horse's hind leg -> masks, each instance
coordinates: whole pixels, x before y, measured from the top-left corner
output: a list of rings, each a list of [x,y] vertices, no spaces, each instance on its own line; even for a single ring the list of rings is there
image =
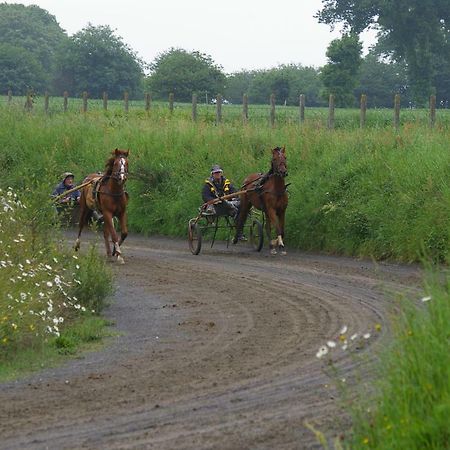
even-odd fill
[[[122,245],[128,234],[127,221],[127,215],[125,211],[121,216],[120,214],[119,220],[121,232],[121,236],[120,240],[119,245]]]
[[[107,257],[111,257],[112,255],[109,240],[110,235],[112,235],[111,230],[112,228],[113,230],[112,215],[108,212],[104,212],[104,216],[103,214],[104,219],[103,232]]]
[[[77,251],[80,249],[81,242],[80,239],[81,234],[84,227],[87,224],[90,213],[90,212],[85,203],[80,202],[80,213],[79,226],[79,230],[77,238],[74,245],[74,250]]]
[[[250,202],[246,199],[242,199],[240,204],[240,208],[236,226],[236,231],[232,243],[235,244],[239,241],[239,237],[242,233],[244,225],[248,215],[251,206]]]

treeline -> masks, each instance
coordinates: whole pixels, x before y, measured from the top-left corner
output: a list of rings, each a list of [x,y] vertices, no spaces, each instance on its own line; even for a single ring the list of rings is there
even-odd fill
[[[450,43],[440,43],[441,58],[431,66],[424,69],[422,83],[417,71],[412,74],[410,61],[405,57],[395,57],[395,51],[390,51],[385,39],[365,57],[361,57],[362,49],[356,30],[347,30],[342,37],[331,42],[327,50],[328,63],[321,68],[307,67],[300,64],[281,65],[267,70],[242,71],[228,74],[208,55],[195,51],[190,52],[179,48],[171,48],[157,56],[150,64],[146,64],[109,26],[94,26],[90,24],[71,37],[58,24],[55,17],[39,7],[1,3],[0,11],[0,90],[6,93],[10,88],[16,96],[32,91],[41,94],[47,91],[52,95],[62,96],[65,90],[73,97],[80,97],[85,90],[91,98],[101,98],[105,91],[112,100],[122,98],[124,91],[128,92],[130,99],[142,98],[144,92],[150,92],[154,99],[166,100],[171,92],[178,101],[190,102],[193,93],[197,94],[199,102],[210,102],[219,92],[228,102],[241,103],[245,93],[252,104],[267,104],[270,94],[275,94],[278,104],[294,105],[298,102],[299,94],[305,94],[309,106],[326,106],[330,93],[336,97],[336,106],[352,107],[358,104],[361,94],[367,94],[368,107],[392,107],[394,93],[402,94],[403,105],[424,106],[430,95],[436,95],[438,107],[447,107],[450,99]],[[324,22],[328,16],[321,15],[319,19]]]

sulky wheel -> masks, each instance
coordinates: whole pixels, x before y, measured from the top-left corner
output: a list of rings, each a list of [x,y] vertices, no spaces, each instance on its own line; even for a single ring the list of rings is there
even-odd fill
[[[189,246],[192,253],[192,254],[197,255],[199,254],[201,249],[202,239],[201,230],[198,224],[190,221],[188,225],[188,236]]]
[[[254,219],[252,222],[250,229],[250,241],[254,249],[259,252],[262,249],[263,245],[264,238],[263,233],[263,227],[260,221]]]

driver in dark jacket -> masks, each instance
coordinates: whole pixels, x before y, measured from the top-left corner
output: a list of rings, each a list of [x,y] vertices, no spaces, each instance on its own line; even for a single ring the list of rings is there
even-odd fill
[[[236,190],[230,180],[224,177],[222,168],[218,165],[214,165],[211,170],[211,176],[206,179],[202,191],[202,198],[205,203],[226,195],[236,192]],[[218,215],[228,215],[236,217],[238,212],[238,199],[230,201],[231,200],[223,200],[220,202],[213,205],[208,205],[206,211]]]

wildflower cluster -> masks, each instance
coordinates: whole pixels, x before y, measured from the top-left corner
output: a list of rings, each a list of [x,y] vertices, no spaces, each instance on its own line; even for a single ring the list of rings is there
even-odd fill
[[[361,344],[370,339],[372,335],[370,331],[363,334],[354,333],[350,335],[348,328],[345,324],[341,329],[337,338],[337,339],[328,341],[317,350],[316,357],[320,359],[327,355],[332,351],[338,350],[339,348],[343,351],[346,351],[351,346],[357,347],[361,347]],[[374,324],[374,332],[381,332],[381,324]]]
[[[27,208],[17,197],[10,187],[6,192],[0,190],[0,230],[1,234],[0,245],[0,281],[2,288],[0,295],[0,356],[7,351],[20,345],[31,345],[50,336],[59,336],[66,319],[75,313],[87,311],[73,293],[82,282],[79,278],[80,265],[76,256],[69,257],[49,244],[37,246],[36,239],[27,225],[23,211]]]

